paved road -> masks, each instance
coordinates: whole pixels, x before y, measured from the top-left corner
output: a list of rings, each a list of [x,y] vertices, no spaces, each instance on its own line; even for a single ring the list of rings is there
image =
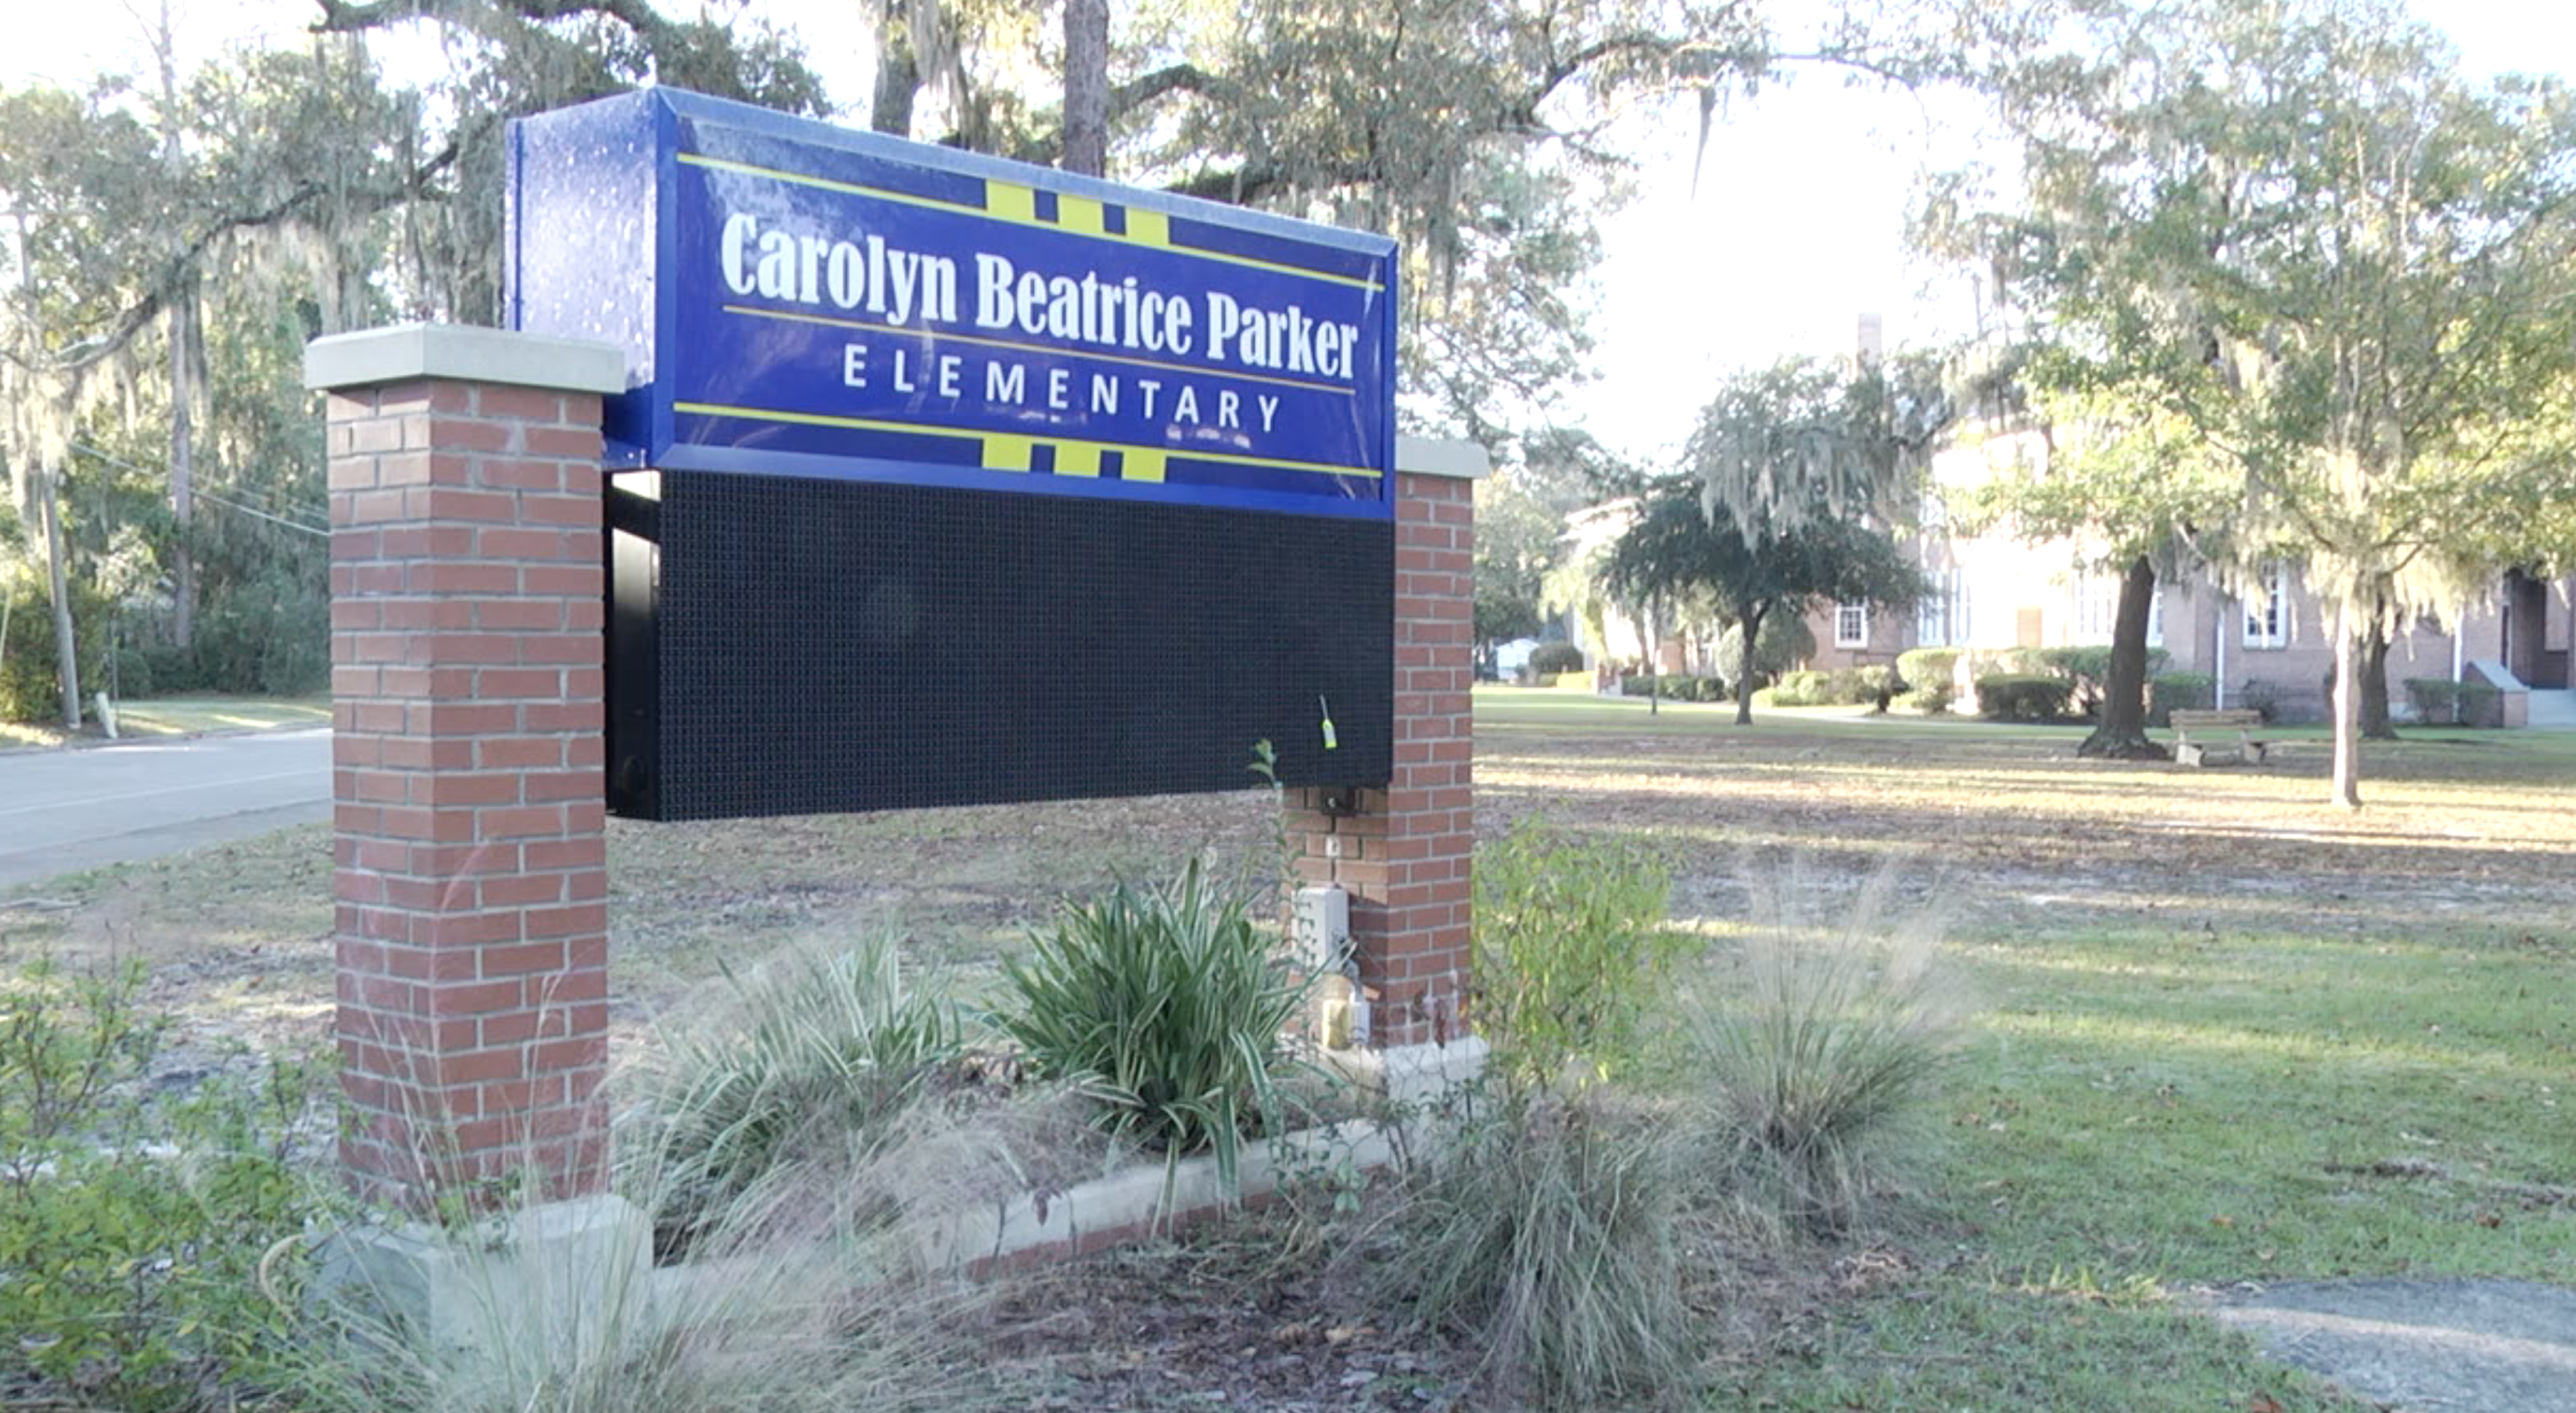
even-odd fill
[[[61,873],[171,853],[330,816],[331,733],[328,728],[171,741],[142,741],[77,750],[0,753],[0,898],[20,896],[30,884]]]

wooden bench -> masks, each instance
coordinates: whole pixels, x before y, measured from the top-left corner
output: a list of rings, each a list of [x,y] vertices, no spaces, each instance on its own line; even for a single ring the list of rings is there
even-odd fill
[[[2251,732],[2264,722],[2261,712],[2249,709],[2173,710],[2169,720],[2176,734],[2175,755],[2178,763],[2193,766],[2248,760],[2258,763],[2265,761],[2269,743],[2255,739]],[[2191,739],[2194,732],[2207,736],[2222,736],[2232,729],[2238,736],[2239,748],[2234,754]]]

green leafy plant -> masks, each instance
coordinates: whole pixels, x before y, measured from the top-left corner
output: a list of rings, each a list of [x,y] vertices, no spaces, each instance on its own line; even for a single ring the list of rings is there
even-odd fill
[[[1976,678],[1979,714],[1991,720],[2050,721],[2065,715],[2073,686],[2070,680],[2049,674],[1993,673]]]
[[[1682,1298],[1676,1235],[1684,1177],[1669,1122],[1618,1105],[1610,1091],[1596,1088],[1575,1096],[1511,1095],[1478,1106],[1455,1125],[1453,1143],[1422,1172],[1398,1218],[1405,1256],[1396,1283],[1420,1319],[1465,1333],[1484,1351],[1483,1376],[1508,1393],[1532,1392],[1543,1406],[1591,1410],[1607,1398],[1656,1395],[1677,1387],[1690,1367],[1690,1314]]]
[[[2152,678],[2149,702],[2148,725],[2161,728],[2169,726],[2172,710],[2207,709],[2214,700],[2215,678],[2208,674],[2192,672],[2166,672]]]
[[[1937,685],[1948,686],[1953,683],[1956,665],[1966,650],[1955,648],[1934,647],[1910,649],[1899,654],[1896,661],[1897,675],[1914,690],[1919,692]]]
[[[1583,671],[1586,665],[1584,653],[1579,645],[1569,642],[1545,642],[1533,649],[1528,660],[1527,671],[1534,676],[1545,678],[1556,674]]]
[[[31,1388],[63,1402],[150,1411],[194,1407],[214,1383],[255,1378],[285,1348],[284,1312],[261,1293],[263,1262],[291,1246],[320,1203],[291,1162],[297,1127],[318,1087],[319,1066],[284,1060],[252,1074],[221,1073],[188,1092],[149,1103],[131,1096],[151,1068],[163,1024],[138,1008],[144,976],[138,967],[82,976],[39,961],[0,979],[0,1331],[0,1388]],[[268,1264],[268,1286],[291,1281],[292,1261]]]
[[[2112,649],[2107,645],[2089,645],[2026,650],[2022,660],[2024,665],[2013,670],[2024,672],[2049,672],[2066,678],[2072,686],[2071,698],[2080,712],[2094,714],[2107,693]],[[2169,654],[2159,647],[2147,650],[2145,669],[2151,679],[2169,659]]]
[[[1524,821],[1505,839],[1478,848],[1475,871],[1472,1019],[1492,1049],[1492,1064],[1511,1084],[1547,1088],[1576,1073],[1597,1078],[1634,1056],[1639,1024],[1668,971],[1674,945],[1663,929],[1670,887],[1669,870],[1660,860],[1628,841],[1570,839],[1535,821]]]
[[[1946,1066],[1958,1030],[1959,1008],[1933,962],[1943,914],[1939,907],[1908,909],[1900,922],[1889,918],[1894,873],[1881,872],[1838,928],[1816,928],[1795,916],[1779,888],[1751,887],[1755,912],[1736,985],[1686,1006],[1685,1043],[1707,1081],[1713,1131],[1734,1160],[1721,1168],[1751,1181],[1747,1190],[1770,1209],[1814,1231],[1837,1232],[1855,1221],[1916,1144],[1923,1110]]]
[[[1813,633],[1802,615],[1784,611],[1767,613],[1755,638],[1754,682],[1744,690],[1757,690],[1797,663],[1813,656],[1817,646]],[[1714,664],[1731,694],[1736,688],[1735,679],[1742,669],[1742,627],[1737,623],[1728,625],[1721,633],[1714,655]]]
[[[732,1002],[694,1024],[666,1031],[664,1046],[639,1074],[641,1101],[626,1126],[646,1130],[628,1149],[657,1170],[628,1180],[661,1192],[665,1221],[684,1238],[784,1163],[862,1145],[920,1098],[960,1056],[964,1042],[957,1012],[937,989],[914,993],[904,986],[897,938],[883,933],[844,951],[790,953],[746,974],[723,970]]]
[[[1065,903],[1050,930],[1035,937],[1030,957],[1007,964],[1005,1000],[994,1018],[1036,1076],[1079,1082],[1102,1101],[1100,1123],[1111,1131],[1165,1149],[1172,1161],[1201,1149],[1214,1155],[1222,1182],[1236,1182],[1242,1141],[1257,1122],[1281,1113],[1273,1070],[1284,1063],[1283,1033],[1300,1009],[1306,990],[1285,963],[1275,938],[1253,923],[1245,894],[1220,886],[1197,859],[1160,888],[1120,883],[1100,898]]]
[[[1810,706],[1830,704],[1832,697],[1831,673],[1817,670],[1801,670],[1784,673],[1775,685],[1768,690],[1768,703],[1774,706]]]
[[[2258,712],[2267,724],[2278,720],[2281,693],[2278,684],[2264,679],[2249,678],[2237,689],[2236,700],[2238,706]]]

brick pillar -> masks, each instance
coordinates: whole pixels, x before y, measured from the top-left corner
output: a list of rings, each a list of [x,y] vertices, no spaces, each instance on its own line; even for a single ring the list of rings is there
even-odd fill
[[[623,356],[609,347],[452,326],[414,326],[320,339],[307,350],[307,385],[327,389],[332,546],[337,1032],[345,1094],[356,1116],[341,1145],[346,1178],[360,1194],[419,1206],[449,1184],[476,1194],[496,1178],[534,1176],[555,1196],[600,1191],[605,1166],[607,1023],[600,393],[623,387]]]
[[[1393,780],[1383,789],[1362,789],[1335,811],[1321,789],[1291,791],[1286,828],[1300,847],[1300,872],[1309,883],[1338,883],[1350,896],[1350,922],[1367,1022],[1363,1044],[1386,1049],[1461,1039],[1461,1013],[1468,981],[1475,825],[1472,780],[1472,483],[1489,465],[1482,450],[1466,443],[1407,439],[1398,449]]]

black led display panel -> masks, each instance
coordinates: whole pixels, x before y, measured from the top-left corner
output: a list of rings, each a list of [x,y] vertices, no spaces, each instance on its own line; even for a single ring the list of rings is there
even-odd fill
[[[708,472],[623,472],[610,480],[609,804],[617,814],[663,821],[1249,788],[1255,741],[1272,741],[1288,784],[1383,785],[1392,773],[1393,525],[1382,520],[1266,513],[1178,504]]]

